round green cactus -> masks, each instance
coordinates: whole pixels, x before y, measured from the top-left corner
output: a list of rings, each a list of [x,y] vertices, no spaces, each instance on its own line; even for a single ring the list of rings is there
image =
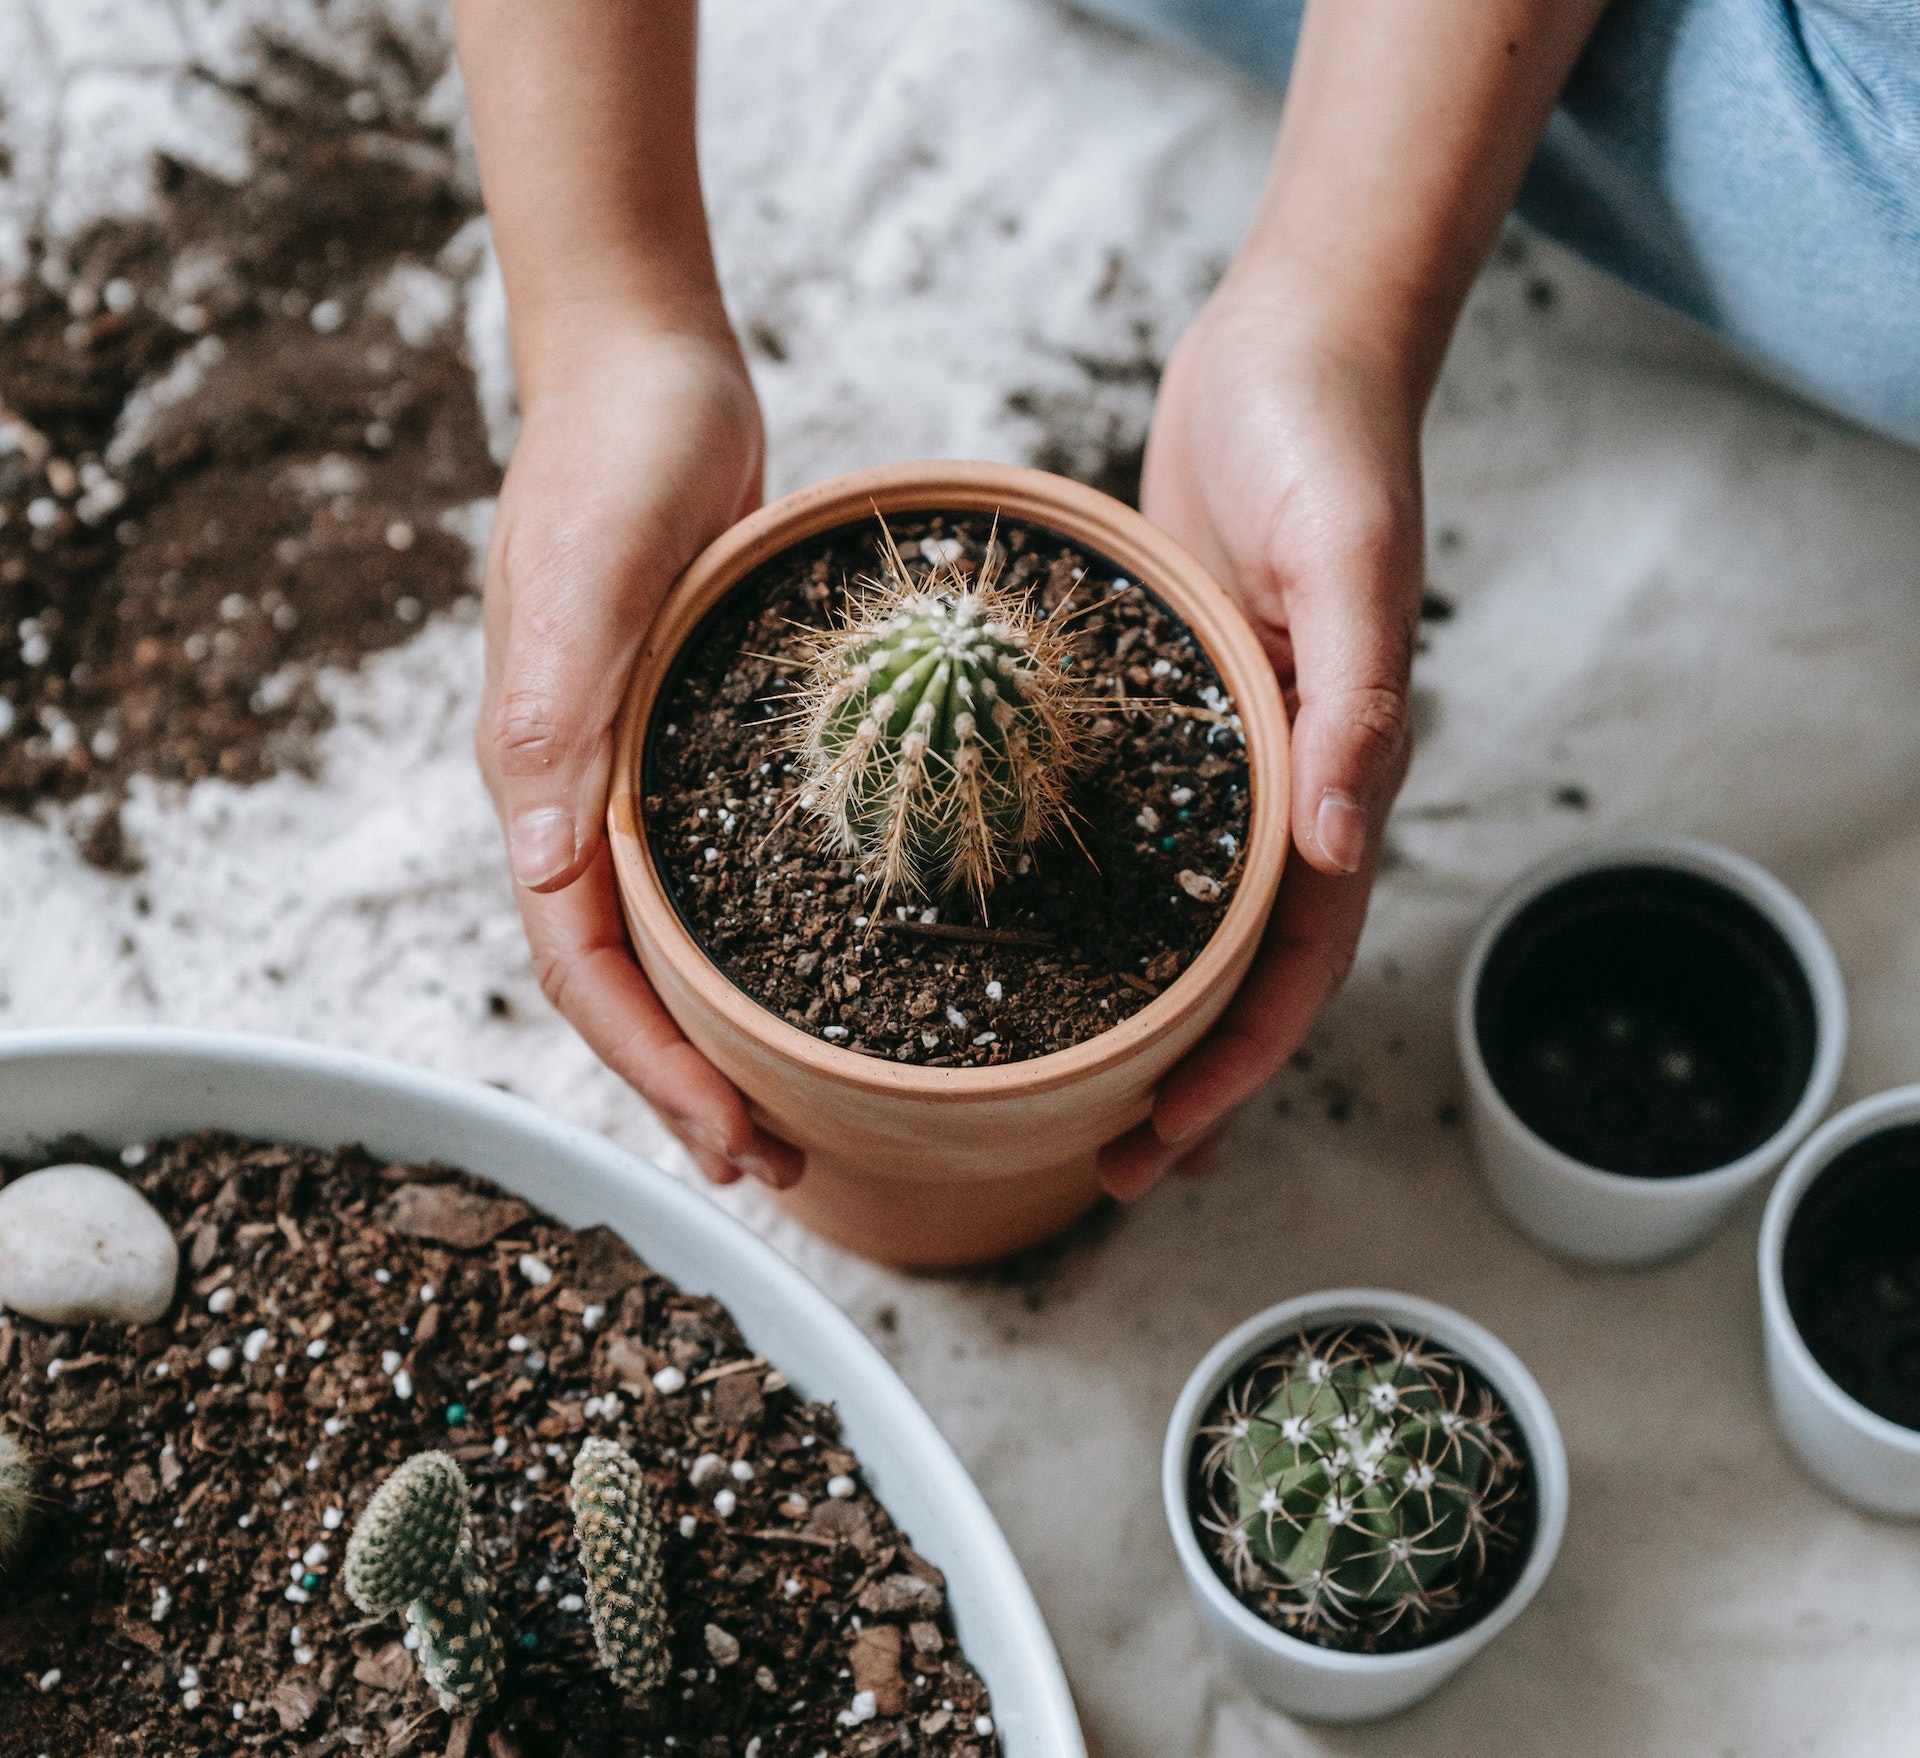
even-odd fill
[[[15,1437],[9,1433],[0,1432],[0,1566],[6,1566],[21,1545],[29,1525],[36,1494],[37,1482],[31,1459]]]
[[[1519,1467],[1505,1407],[1449,1353],[1382,1327],[1362,1327],[1316,1339],[1305,1337],[1241,1375],[1227,1397],[1221,1422],[1210,1429],[1200,1471],[1209,1488],[1218,1553],[1238,1586],[1274,1589],[1285,1620],[1306,1634],[1383,1633],[1406,1619],[1416,1631],[1457,1607],[1494,1552],[1512,1546],[1508,1517]]]
[[[441,1705],[451,1713],[472,1714],[494,1698],[500,1645],[493,1624],[486,1581],[470,1534],[468,1485],[457,1463],[446,1454],[430,1450],[409,1458],[378,1487],[356,1524],[344,1560],[344,1585],[356,1605],[370,1616],[384,1616],[404,1606],[408,1623],[418,1632],[421,1666]]]
[[[616,1685],[629,1696],[642,1696],[663,1682],[668,1669],[661,1535],[641,1468],[618,1445],[595,1436],[584,1442],[577,1456],[571,1484],[577,1546],[586,1583],[589,1612],[598,1652]]]
[[[977,573],[960,560],[942,561],[916,578],[888,534],[883,548],[884,572],[849,619],[819,642],[797,735],[804,768],[801,802],[824,823],[836,848],[869,864],[882,899],[897,889],[929,896],[964,886],[982,903],[1014,852],[1050,832],[1065,816],[1067,779],[1084,760],[1083,711],[1070,682],[1071,651],[1053,622],[1037,615],[1028,597],[998,585],[1001,551],[991,542]]]

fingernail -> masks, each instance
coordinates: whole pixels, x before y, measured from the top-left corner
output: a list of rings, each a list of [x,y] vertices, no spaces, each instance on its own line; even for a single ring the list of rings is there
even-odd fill
[[[509,834],[509,862],[514,879],[524,887],[542,884],[566,868],[572,861],[576,847],[571,814],[555,806],[526,809],[512,819]]]
[[[1323,855],[1342,873],[1352,873],[1358,870],[1365,856],[1368,830],[1366,817],[1356,802],[1346,794],[1329,790],[1323,796],[1315,817],[1315,838]]]
[[[785,1165],[754,1152],[750,1151],[736,1157],[735,1163],[751,1176],[774,1190],[782,1190],[792,1182]]]

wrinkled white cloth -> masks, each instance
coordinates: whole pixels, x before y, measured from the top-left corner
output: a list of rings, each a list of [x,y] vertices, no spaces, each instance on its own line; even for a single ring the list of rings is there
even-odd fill
[[[1920,1529],[1856,1517],[1801,1476],[1765,1413],[1752,1263],[1754,1211],[1689,1262],[1636,1275],[1575,1271],[1541,1256],[1490,1215],[1444,1107],[1459,1097],[1448,1024],[1451,977],[1477,912],[1506,879],[1542,852],[1600,832],[1679,829],[1729,842],[1795,884],[1834,938],[1856,1011],[1849,1094],[1920,1078],[1920,459],[1766,391],[1678,326],[1538,244],[1481,277],[1431,417],[1432,583],[1457,614],[1435,625],[1417,671],[1422,738],[1358,970],[1311,1048],[1234,1126],[1211,1181],[1168,1188],[1016,1277],[897,1278],[799,1237],[750,1192],[722,1198],[791,1254],[875,1334],[974,1469],[1033,1582],[1107,1758],[1481,1758],[1496,1751],[1536,1758],[1905,1758],[1920,1714]],[[1231,252],[1260,180],[1275,111],[1254,93],[1032,0],[709,0],[703,53],[704,151],[727,290],[768,407],[775,492],[848,466],[913,455],[1058,456],[1085,468],[1142,432],[1150,372]],[[82,867],[58,826],[0,820],[0,1027],[151,1020],[291,1032],[494,1080],[687,1171],[656,1125],[544,1007],[528,975],[493,826],[466,749],[478,678],[478,631],[453,617],[331,686],[340,711],[320,780],[140,791],[128,815],[148,871],[124,881]],[[1373,1729],[1302,1729],[1256,1710],[1207,1663],[1157,1508],[1159,1430],[1186,1371],[1223,1329],[1266,1302],[1324,1284],[1396,1285],[1453,1302],[1509,1339],[1555,1400],[1573,1459],[1573,1514],[1561,1563],[1535,1607],[1459,1682],[1410,1716]],[[40,212],[59,229],[143,199],[145,155],[158,143],[237,170],[242,136],[223,99],[177,78],[190,54],[228,62],[251,19],[344,57],[341,19],[383,10],[415,34],[444,29],[436,0],[319,8],[298,0],[21,0],[0,10],[0,88],[17,175],[0,208],[0,262]],[[497,289],[477,281],[467,310],[496,424],[508,421]]]

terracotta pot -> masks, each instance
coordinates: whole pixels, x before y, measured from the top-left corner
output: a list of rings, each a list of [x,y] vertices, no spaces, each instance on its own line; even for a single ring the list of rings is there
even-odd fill
[[[1248,970],[1275,896],[1288,844],[1288,742],[1285,710],[1270,666],[1252,630],[1221,589],[1174,541],[1129,508],[1085,486],[1028,468],[933,461],[854,472],[792,494],[739,523],[699,556],[671,590],[637,663],[616,731],[608,831],[633,945],[650,980],[689,1039],[743,1090],[759,1123],[807,1153],[807,1174],[782,1203],[811,1229],[861,1254],[900,1266],[933,1267],[987,1261],[1040,1241],[1068,1225],[1097,1201],[1096,1150],[1148,1117],[1156,1083],[1217,1019]],[[706,614],[746,575],[787,548],[842,525],[910,511],[996,512],[1058,532],[1148,586],[1190,625],[1240,712],[1250,765],[1251,819],[1238,886],[1214,935],[1186,971],[1142,1010],[1109,1031],[1066,1050],[990,1068],[937,1069],[902,1065],[823,1042],[756,1003],[714,966],[666,897],[640,822],[641,752],[656,700],[678,652]]]

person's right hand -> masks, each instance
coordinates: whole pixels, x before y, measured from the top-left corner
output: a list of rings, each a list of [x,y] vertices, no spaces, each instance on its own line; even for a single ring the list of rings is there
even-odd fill
[[[480,766],[506,833],[509,862],[535,971],[546,995],[608,1066],[644,1096],[712,1180],[728,1183],[748,1173],[780,1189],[800,1176],[801,1155],[753,1124],[740,1093],[684,1038],[630,953],[603,828],[611,763],[611,728],[644,636],[671,583],[703,546],[760,501],[763,449],[759,406],[732,336],[634,326],[591,326],[577,352],[545,355],[538,385],[523,388],[522,430],[503,486],[486,569],[486,687],[475,739]]]

